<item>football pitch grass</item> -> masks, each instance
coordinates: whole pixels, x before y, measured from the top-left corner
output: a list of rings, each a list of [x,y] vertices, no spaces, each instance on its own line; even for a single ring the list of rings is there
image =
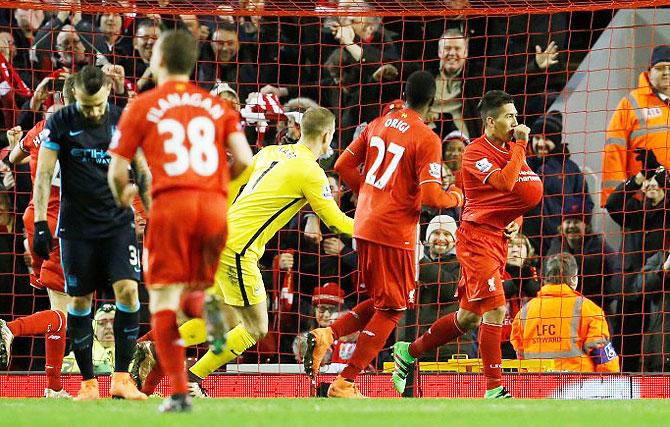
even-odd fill
[[[518,427],[525,426],[543,427],[566,426],[642,426],[646,427],[670,425],[670,400],[602,401],[515,400],[489,401],[470,399],[378,399],[357,400],[264,398],[266,399],[207,399],[195,401],[193,411],[185,414],[158,414],[157,409],[160,400],[152,398],[144,402],[130,402],[106,399],[94,402],[77,402],[62,400],[28,399],[0,399],[0,426],[78,427],[89,426],[103,427],[186,426],[231,427],[254,426],[324,427],[329,426],[365,427],[418,426],[424,427],[443,426],[491,427],[496,426]]]

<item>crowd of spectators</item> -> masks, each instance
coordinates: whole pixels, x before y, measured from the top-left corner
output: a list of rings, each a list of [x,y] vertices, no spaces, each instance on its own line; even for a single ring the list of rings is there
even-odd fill
[[[603,309],[625,370],[670,371],[670,341],[664,285],[670,266],[666,221],[667,156],[670,85],[670,48],[655,49],[650,69],[640,76],[640,87],[622,101],[608,130],[604,183],[608,190],[602,204],[624,233],[622,248],[613,248],[602,233],[592,227],[594,203],[582,169],[570,157],[568,136],[563,132],[564,118],[560,112],[547,110],[571,73],[565,53],[570,24],[566,14],[459,20],[440,18],[381,18],[369,16],[308,17],[157,15],[107,13],[92,15],[74,9],[70,11],[47,12],[27,9],[0,9],[0,146],[10,145],[5,131],[18,126],[26,133],[61,95],[64,78],[88,63],[97,65],[114,80],[114,101],[121,104],[156,85],[148,64],[156,38],[163,29],[181,28],[192,32],[200,40],[200,55],[192,80],[243,107],[257,93],[275,96],[286,113],[266,129],[258,145],[295,143],[300,137],[300,113],[316,103],[332,110],[337,116],[336,152],[346,148],[362,128],[402,95],[402,81],[413,71],[424,68],[434,74],[438,91],[427,122],[443,140],[443,185],[461,185],[462,152],[471,139],[481,135],[481,121],[475,106],[487,89],[503,89],[513,96],[523,121],[532,127],[528,164],[544,182],[543,202],[525,216],[522,232],[511,238],[504,285],[509,307],[502,346],[506,358],[517,356],[510,342],[512,321],[525,303],[539,295],[541,263],[545,256],[567,252],[576,258],[579,280],[575,290]],[[358,281],[356,243],[331,231],[306,209],[274,238],[261,262],[271,301],[271,332],[254,354],[266,360],[294,363],[302,358],[301,332],[318,325],[323,327],[365,295],[365,284]],[[440,210],[423,209],[419,234],[423,243],[415,304],[402,321],[397,336],[409,340],[424,332],[435,319],[457,309],[460,268],[454,252],[460,209]],[[29,288],[21,217],[32,187],[24,164],[9,170],[3,163],[0,202],[0,315],[21,315],[48,305]],[[477,357],[476,336],[467,336],[428,357],[444,361],[457,354]],[[342,209],[352,215],[357,199],[333,173],[329,175],[330,190]],[[355,344],[355,337],[345,339],[332,358],[345,360]],[[16,352],[40,351],[39,344],[19,340],[14,347]],[[16,357],[15,369],[40,368],[28,358]],[[626,176],[613,175],[615,158],[624,162]],[[246,131],[253,142],[261,130],[249,122]],[[262,0],[246,0],[247,10],[263,8]],[[658,117],[664,118],[665,127],[648,130]],[[357,2],[355,13],[366,4]]]

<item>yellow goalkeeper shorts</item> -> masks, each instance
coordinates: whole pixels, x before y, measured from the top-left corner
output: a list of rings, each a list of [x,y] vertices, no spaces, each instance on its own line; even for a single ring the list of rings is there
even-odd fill
[[[218,287],[223,296],[225,303],[232,306],[249,306],[258,304],[266,300],[267,298],[260,270],[256,261],[239,255],[225,248],[221,255],[218,268],[215,277],[215,286]]]

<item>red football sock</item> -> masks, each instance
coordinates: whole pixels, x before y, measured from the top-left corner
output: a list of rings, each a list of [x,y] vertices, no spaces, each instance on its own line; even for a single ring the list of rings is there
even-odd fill
[[[183,313],[187,316],[191,318],[203,318],[203,308],[205,293],[201,291],[195,291],[193,292],[187,292],[183,293],[181,299],[180,303],[180,307]]]
[[[424,353],[436,349],[441,346],[452,341],[465,333],[465,331],[458,322],[456,317],[457,311],[446,316],[440,318],[432,324],[430,328],[420,337],[410,344],[409,349],[409,354],[413,357],[418,358]]]
[[[184,347],[178,344],[180,337],[176,321],[176,312],[168,310],[162,310],[152,315],[152,325],[154,333],[156,351],[162,367],[164,371],[170,379],[170,383],[174,394],[182,394],[188,392],[186,371],[184,367],[185,357],[185,351]]]
[[[61,372],[66,344],[66,326],[67,324],[65,314],[58,310],[52,311],[61,317],[62,321],[57,329],[51,329],[46,333],[45,352],[46,359],[45,364],[45,369],[49,388],[55,391],[62,390],[61,376]]]
[[[501,346],[501,340],[502,326],[482,322],[479,328],[479,349],[482,360],[487,390],[491,390],[500,386],[502,373],[501,366],[502,361]]]
[[[145,379],[141,391],[147,395],[153,394],[157,386],[165,375],[161,366],[159,362],[154,367],[149,373]]]
[[[139,338],[138,337],[138,342],[148,341],[152,341],[154,340],[153,335],[153,330],[149,330],[147,333]]]
[[[340,318],[337,319],[331,326],[335,339],[349,335],[355,332],[360,331],[368,324],[375,313],[372,299],[369,299],[357,305],[350,311]]]
[[[55,310],[44,310],[28,316],[22,317],[6,324],[14,336],[29,336],[42,335],[52,331],[63,329],[66,327],[65,318],[62,312]]]
[[[403,313],[400,311],[393,311],[389,310],[383,311],[380,310],[375,312],[371,319],[359,336],[354,352],[347,366],[341,373],[342,377],[348,380],[353,381],[360,372],[365,369],[381,350],[389,336],[396,326]]]

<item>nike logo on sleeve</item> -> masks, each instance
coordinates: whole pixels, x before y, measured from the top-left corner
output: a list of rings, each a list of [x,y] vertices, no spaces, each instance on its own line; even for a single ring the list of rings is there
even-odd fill
[[[83,133],[84,132],[83,130],[75,131],[70,130],[69,133],[70,136],[73,137],[77,136]]]

